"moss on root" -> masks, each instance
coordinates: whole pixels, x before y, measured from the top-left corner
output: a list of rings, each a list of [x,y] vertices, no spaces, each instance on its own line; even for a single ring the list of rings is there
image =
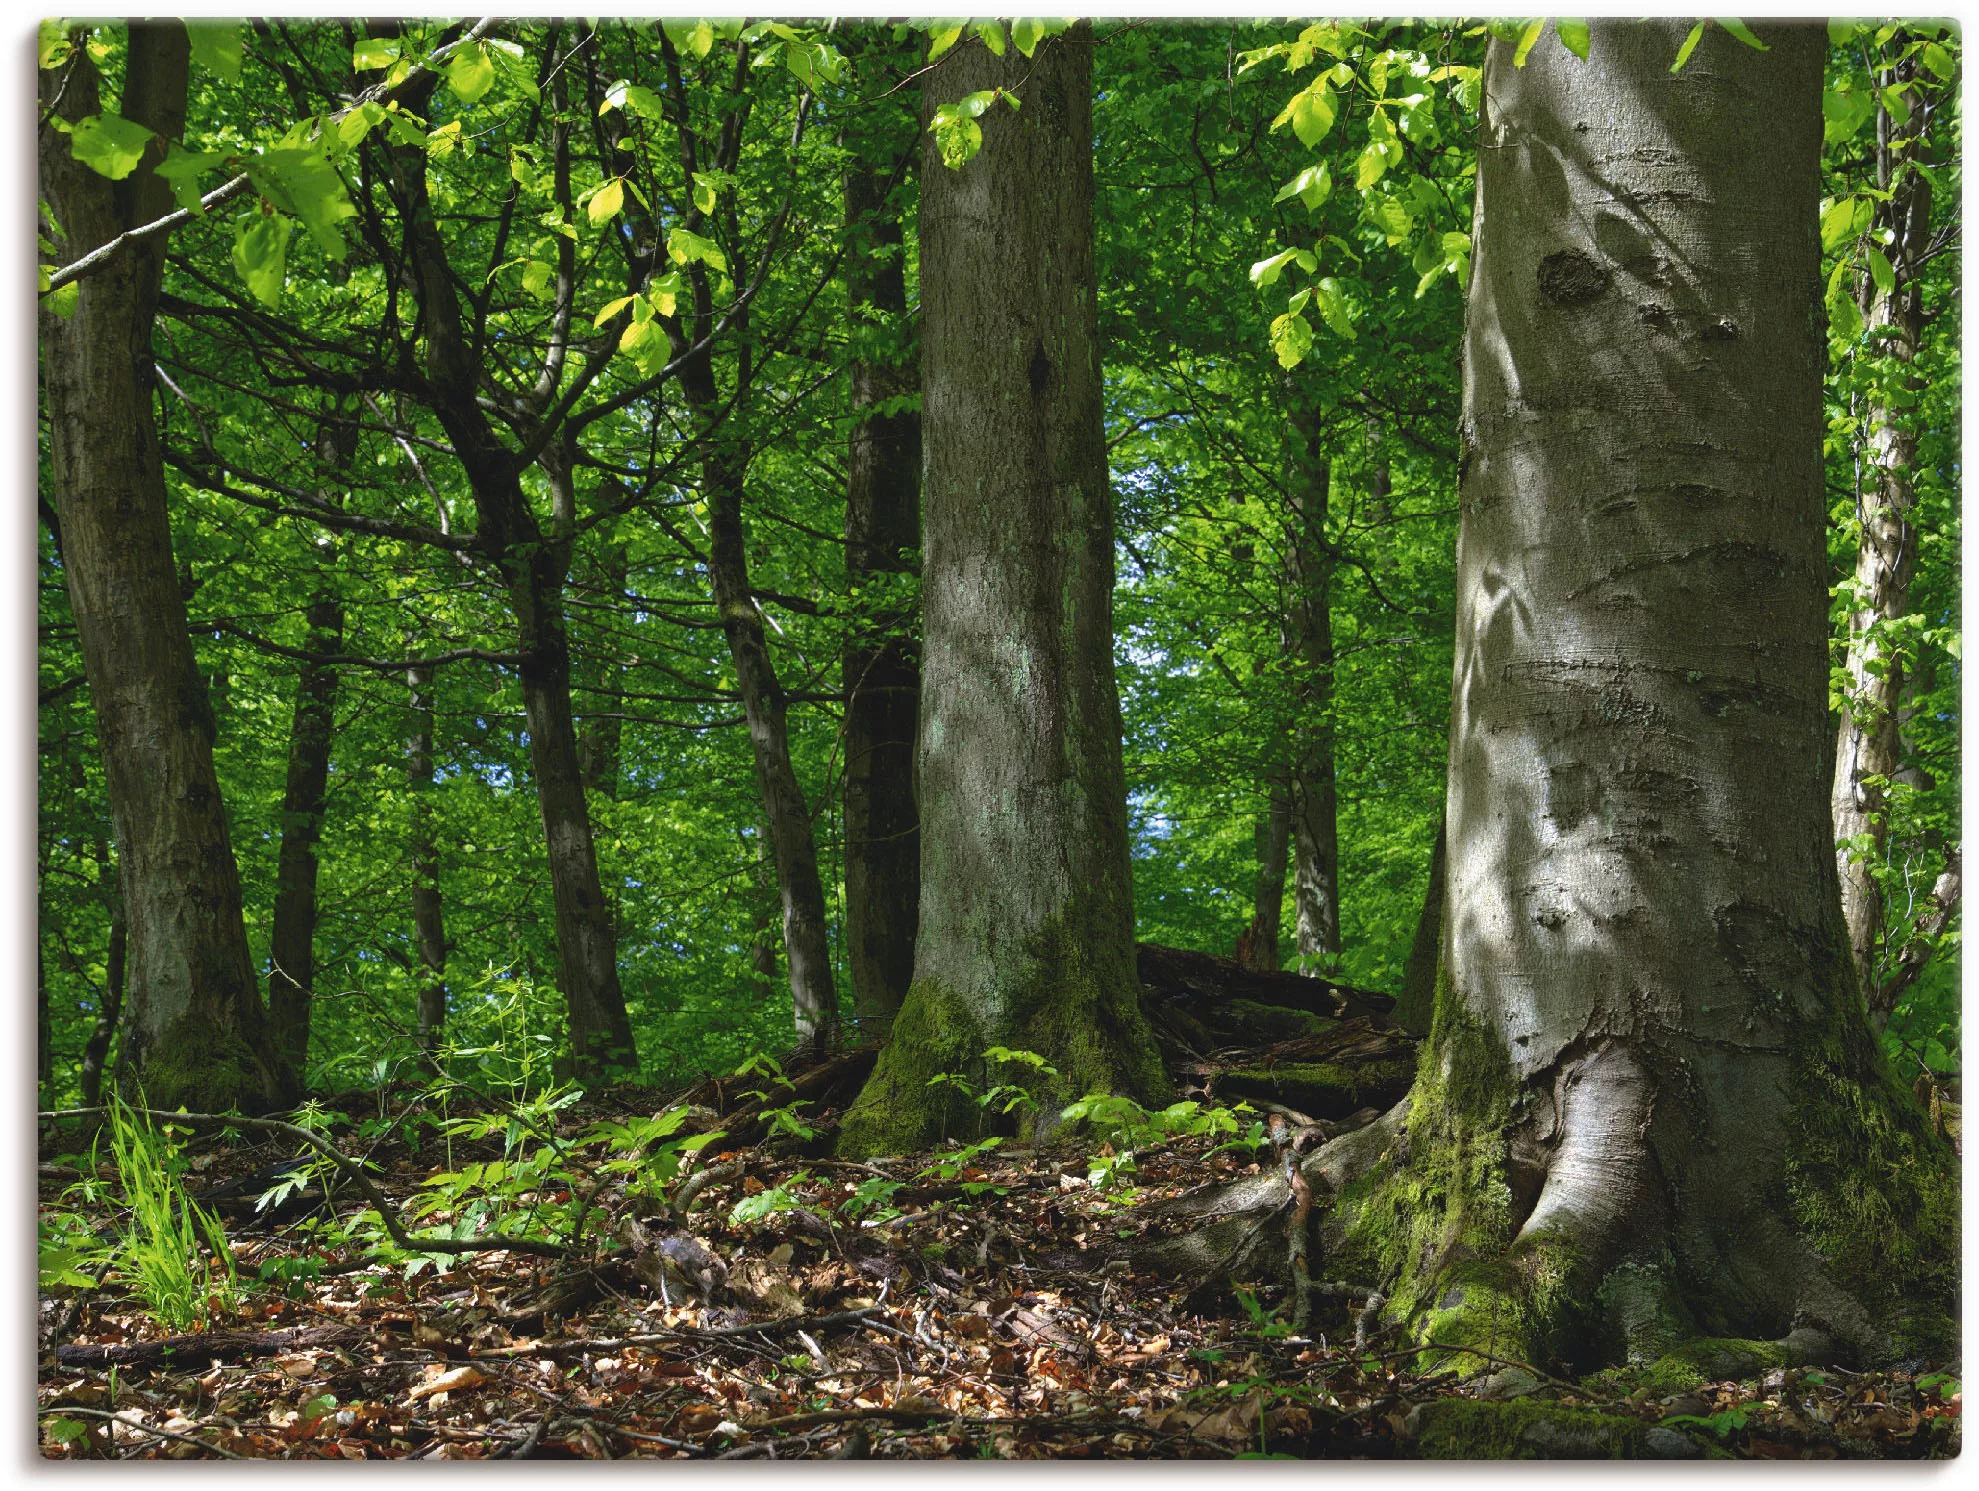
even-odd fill
[[[1108,947],[1101,928],[1087,928],[1070,919],[1048,925],[1028,942],[1024,955],[1025,976],[997,1002],[1000,1008],[978,1012],[938,979],[918,979],[911,987],[871,1077],[839,1127],[838,1152],[855,1156],[904,1154],[952,1139],[970,1140],[992,1132],[1017,1132],[1018,1122],[984,1109],[950,1084],[929,1084],[943,1073],[959,1074],[979,1093],[1004,1082],[1023,1086],[1037,1103],[1022,1119],[1031,1132],[1048,1132],[1067,1103],[1094,1091],[1125,1095],[1151,1106],[1165,1106],[1168,1084],[1157,1046],[1141,1010],[1130,948],[1120,957],[1094,956],[1093,949]],[[1057,1070],[1055,1078],[1021,1065],[989,1062],[983,1053],[997,1045],[1041,1055]]]
[[[179,1019],[145,1050],[135,1080],[146,1105],[167,1110],[182,1108],[194,1112],[243,1112],[255,1114],[267,1111],[280,1097],[275,1079],[238,1031],[187,1015]]]
[[[1865,1308],[1888,1337],[1888,1355],[1940,1357],[1956,1352],[1961,1229],[1958,1161],[1949,1144],[1933,1131],[1928,1116],[1895,1081],[1856,999],[1843,1003],[1826,1026],[1799,1027],[1792,1053],[1796,1099],[1785,1171],[1787,1196],[1794,1224],[1821,1259],[1833,1283]]]
[[[1527,1460],[1540,1459],[1634,1459],[1643,1453],[1644,1424],[1630,1417],[1533,1401],[1494,1402],[1448,1397],[1424,1403],[1413,1412],[1414,1454],[1423,1459]]]

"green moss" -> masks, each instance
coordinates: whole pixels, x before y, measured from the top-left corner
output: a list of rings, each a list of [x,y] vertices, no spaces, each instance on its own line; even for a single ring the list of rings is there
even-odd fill
[[[1448,1397],[1422,1404],[1414,1413],[1416,1454],[1423,1459],[1478,1459],[1633,1458],[1640,1455],[1645,1426],[1635,1418],[1526,1400],[1500,1403]]]
[[[1661,1398],[1694,1389],[1708,1382],[1739,1381],[1757,1378],[1762,1372],[1791,1364],[1787,1353],[1778,1342],[1733,1338],[1700,1338],[1682,1344],[1639,1372],[1639,1384],[1650,1396]]]
[[[1225,1001],[1215,1007],[1214,1016],[1218,1025],[1246,1039],[1264,1043],[1321,1035],[1338,1025],[1338,1021],[1309,1011],[1259,1003],[1242,999]]]
[[[938,980],[919,980],[911,987],[871,1077],[840,1125],[838,1150],[853,1156],[907,1154],[951,1139],[971,1140],[990,1132],[1020,1132],[1018,1122],[987,1111],[950,1085],[928,1085],[943,1072],[962,1075],[977,1093],[1009,1081],[1027,1089],[1038,1105],[1024,1114],[1024,1127],[1034,1134],[1050,1130],[1062,1109],[1076,1098],[1095,1092],[1127,1095],[1149,1106],[1165,1106],[1172,1091],[1140,1004],[1130,948],[1109,957],[1102,924],[1088,927],[1069,920],[1047,926],[1023,949],[1022,975],[991,1009],[978,1013]],[[1053,1078],[1016,1065],[987,1063],[982,1053],[993,1045],[1039,1053],[1058,1071]]]
[[[270,1105],[270,1077],[250,1046],[235,1030],[187,1015],[175,1022],[145,1050],[136,1078],[146,1105],[164,1110],[183,1108],[192,1112],[264,1112]]]
[[[1331,1063],[1289,1063],[1267,1067],[1236,1068],[1217,1074],[1216,1086],[1219,1096],[1260,1098],[1279,1102],[1319,1119],[1344,1117],[1366,1106],[1387,1107],[1408,1089],[1416,1064],[1413,1058],[1395,1058],[1356,1066]]]
[[[1891,1356],[1938,1355],[1957,1350],[1956,1300],[1960,1253],[1960,1205],[1958,1157],[1932,1129],[1927,1115],[1895,1081],[1864,1015],[1843,945],[1834,958],[1836,992],[1827,1024],[1803,1022],[1795,1028],[1791,1061],[1795,1102],[1785,1171],[1787,1198],[1796,1226],[1823,1261],[1831,1281],[1864,1307],[1888,1337]]]

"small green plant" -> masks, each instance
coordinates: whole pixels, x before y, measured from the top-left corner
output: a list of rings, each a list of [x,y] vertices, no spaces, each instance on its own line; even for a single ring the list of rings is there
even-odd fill
[[[1293,1333],[1292,1324],[1279,1319],[1283,1305],[1266,1309],[1255,1291],[1238,1286],[1234,1292],[1240,1306],[1244,1311],[1253,1330],[1260,1338],[1269,1340],[1286,1337]]]
[[[54,1287],[95,1288],[97,1283],[95,1274],[114,1254],[115,1248],[98,1237],[92,1224],[81,1214],[70,1211],[55,1211],[43,1215],[37,1220],[39,1288],[46,1290]]]
[[[876,1176],[864,1180],[852,1194],[839,1203],[838,1210],[849,1217],[858,1218],[871,1212],[873,1221],[884,1221],[900,1215],[899,1209],[891,1205],[892,1198],[902,1187],[903,1183]]]
[[[973,1197],[987,1193],[1006,1194],[1006,1188],[989,1181],[961,1179],[978,1160],[1002,1144],[1003,1140],[997,1136],[990,1136],[941,1155],[917,1173],[916,1179],[930,1179],[944,1183],[958,1183],[965,1194]]]
[[[1741,1409],[1729,1408],[1707,1416],[1693,1415],[1675,1415],[1661,1421],[1664,1428],[1691,1425],[1708,1430],[1722,1441],[1728,1439],[1730,1434],[1745,1427],[1747,1420],[1746,1414]]]
[[[120,1237],[117,1266],[155,1319],[172,1331],[181,1332],[203,1327],[216,1310],[231,1312],[238,1304],[239,1290],[233,1257],[219,1220],[188,1198],[180,1181],[184,1161],[170,1133],[154,1129],[147,1115],[113,1095],[109,1113],[109,1137],[129,1217]],[[202,1248],[211,1255],[211,1263],[202,1257]]]
[[[1238,1112],[1250,1112],[1247,1106],[1233,1111],[1186,1099],[1161,1110],[1148,1110],[1129,1097],[1111,1094],[1089,1094],[1062,1109],[1061,1117],[1066,1123],[1085,1122],[1103,1134],[1102,1149],[1089,1157],[1089,1183],[1099,1189],[1116,1189],[1137,1173],[1136,1150],[1174,1138],[1239,1133]],[[1263,1142],[1262,1124],[1254,1124],[1258,1142]],[[1246,1137],[1231,1141],[1240,1145],[1252,1142]]]
[[[1025,1110],[1036,1110],[1038,1103],[1029,1089],[1017,1081],[998,1082],[982,1089],[970,1078],[962,1073],[942,1072],[929,1078],[926,1085],[930,1087],[948,1087],[983,1110],[1007,1117]],[[993,1045],[984,1052],[985,1063],[1028,1068],[1041,1077],[1056,1077],[1059,1071],[1039,1053]]]
[[[808,1172],[800,1171],[782,1183],[738,1200],[731,1209],[729,1219],[731,1226],[760,1221],[779,1212],[798,1209],[806,1204],[806,1198],[797,1193],[797,1187],[813,1179]]]

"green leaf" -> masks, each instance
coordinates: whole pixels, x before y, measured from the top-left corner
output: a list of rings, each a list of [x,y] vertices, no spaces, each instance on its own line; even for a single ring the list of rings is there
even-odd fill
[[[1012,40],[1022,55],[1028,58],[1033,56],[1038,45],[1048,38],[1061,34],[1068,29],[1068,22],[1062,19],[1022,18],[1013,20],[1011,34]]]
[[[1588,22],[1583,19],[1558,19],[1555,23],[1556,31],[1563,46],[1583,62],[1589,59],[1590,48],[1590,30]]]
[[[206,210],[200,203],[199,177],[224,161],[226,156],[216,152],[188,152],[174,142],[168,142],[166,159],[154,168],[157,175],[166,181],[180,207],[197,215],[204,215]]]
[[[229,82],[238,80],[243,58],[243,43],[239,23],[213,21],[187,20],[186,25],[190,42],[191,60]]]
[[[37,42],[37,68],[44,70],[62,65],[73,53],[73,44],[68,36],[67,24],[63,18],[47,18],[39,23]]]
[[[74,158],[99,174],[113,180],[121,180],[129,176],[139,163],[154,132],[145,127],[114,114],[100,114],[87,117],[75,124],[71,136]]]
[[[398,38],[368,38],[354,43],[352,57],[352,71],[363,71],[390,68],[399,60],[400,42]]]
[[[1349,316],[1345,296],[1337,281],[1330,276],[1315,283],[1313,300],[1327,326],[1339,336],[1351,340],[1356,338],[1356,333]]]
[[[681,276],[676,272],[671,273],[649,282],[646,299],[656,314],[670,317],[675,312],[678,295],[683,287]]]
[[[598,189],[590,198],[586,209],[589,221],[595,225],[603,222],[618,213],[623,206],[624,194],[623,178],[614,177]]]
[[[1873,204],[1862,196],[1852,196],[1839,199],[1822,213],[1820,226],[1823,251],[1832,251],[1868,228],[1873,220]]]
[[[1699,21],[1693,27],[1684,40],[1670,69],[1671,74],[1679,72],[1688,60],[1703,34],[1705,22]]]
[[[929,53],[929,61],[934,61],[946,53],[961,37],[964,27],[963,22],[950,26],[944,26],[930,31],[931,41]]]
[[[485,44],[477,42],[457,51],[447,64],[446,75],[449,86],[463,103],[472,104],[479,101],[491,88],[495,79],[495,72]]]
[[[1323,79],[1294,96],[1273,122],[1272,128],[1277,129],[1289,121],[1300,141],[1309,148],[1317,147],[1330,130],[1338,115],[1338,104],[1330,84]]]
[[[1275,204],[1297,196],[1308,209],[1316,211],[1330,196],[1333,185],[1328,164],[1324,162],[1304,170],[1279,190],[1273,200]]]
[[[346,252],[339,224],[357,214],[338,174],[319,147],[272,149],[249,161],[249,173],[259,191],[279,207],[299,218],[318,246],[334,262],[341,262]]]
[[[1281,368],[1289,369],[1299,364],[1311,349],[1314,339],[1312,328],[1302,315],[1285,314],[1277,317],[1270,326],[1270,338],[1273,349]]]
[[[1735,18],[1713,18],[1717,24],[1742,43],[1754,49],[1764,51],[1770,49],[1745,24],[1742,20]]]
[[[634,295],[626,295],[614,299],[601,308],[594,318],[594,326],[601,327],[638,298]]]
[[[1940,80],[1948,82],[1952,79],[1956,71],[1956,65],[1947,49],[1934,41],[1925,43],[1922,49],[1921,56],[1924,63]]]
[[[938,106],[930,124],[945,165],[956,170],[980,150],[982,143],[982,129],[975,121],[996,99],[998,90],[982,90],[963,97],[952,104]]]
[[[1252,284],[1260,289],[1269,287],[1278,280],[1286,263],[1297,262],[1310,273],[1317,269],[1317,260],[1311,252],[1294,247],[1250,266],[1249,277]]]
[[[674,263],[684,266],[696,261],[705,262],[718,271],[726,272],[726,257],[714,242],[681,227],[674,227],[668,233],[668,253]]]
[[[1897,85],[1880,89],[1880,96],[1893,122],[1900,128],[1908,123],[1911,112],[1909,102],[1904,96],[1904,85]]]
[[[534,259],[524,261],[521,283],[525,292],[538,299],[546,299],[551,297],[550,283],[554,273],[554,267],[545,261]]]
[[[1543,18],[1535,18],[1526,24],[1517,44],[1514,56],[1514,66],[1521,69],[1525,66],[1530,52],[1543,33],[1545,23]]]
[[[717,195],[715,186],[704,173],[695,173],[693,180],[692,198],[695,208],[703,214],[710,214],[714,211]]]
[[[1893,267],[1887,257],[1880,251],[1872,246],[1867,249],[1867,257],[1873,281],[1880,292],[1887,297],[1894,293],[1895,285],[1895,275]]]
[[[1391,197],[1370,197],[1366,205],[1367,218],[1383,233],[1390,247],[1396,246],[1406,241],[1413,226],[1413,219],[1401,202]]]
[[[335,137],[341,150],[348,150],[356,146],[370,130],[387,117],[387,112],[382,105],[374,101],[368,101],[349,112],[336,126]]]
[[[46,294],[39,303],[56,315],[66,318],[72,314],[78,302],[80,281],[72,281],[59,288]]]
[[[265,306],[272,309],[279,303],[285,276],[286,254],[294,222],[278,213],[250,212],[235,220],[235,239],[231,260],[251,293]]]
[[[1842,47],[1849,44],[1860,29],[1860,22],[1850,18],[1830,17],[1827,21],[1827,31],[1831,46]]]
[[[1000,24],[993,20],[982,20],[975,23],[975,32],[994,55],[1000,58],[1005,55],[1006,45],[1003,30]]]

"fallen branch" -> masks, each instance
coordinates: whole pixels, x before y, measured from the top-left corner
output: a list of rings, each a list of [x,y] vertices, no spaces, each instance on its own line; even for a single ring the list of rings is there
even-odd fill
[[[59,1406],[40,1410],[39,1417],[63,1416],[95,1418],[124,1426],[145,1434],[184,1443],[224,1458],[237,1459],[251,1458],[180,1432],[150,1425],[125,1416],[131,1409],[119,1413],[73,1406]]]
[[[146,1342],[62,1346],[53,1355],[64,1366],[92,1367],[133,1364],[160,1365],[177,1358],[205,1365],[209,1360],[254,1358],[302,1349],[351,1344],[362,1338],[365,1332],[352,1326],[325,1325],[261,1332],[209,1332],[173,1336]]]

